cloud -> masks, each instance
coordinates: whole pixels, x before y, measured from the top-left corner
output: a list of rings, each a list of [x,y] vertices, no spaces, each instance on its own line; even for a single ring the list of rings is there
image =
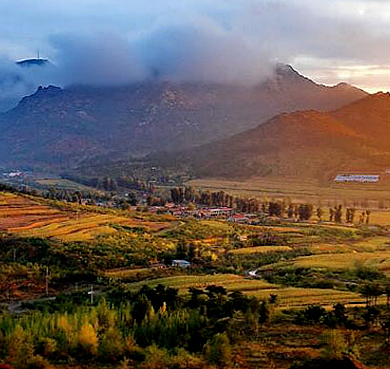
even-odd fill
[[[24,0],[2,0],[0,4],[0,52],[10,59],[35,56],[37,48],[55,64],[56,68],[31,68],[22,71],[15,68],[11,62],[0,62],[0,95],[8,98],[19,98],[35,89],[38,84],[55,84],[63,86],[72,84],[119,85],[156,78],[170,81],[256,84],[271,74],[273,62],[291,62],[299,71],[325,83],[332,83],[345,78],[352,83],[376,86],[381,80],[373,76],[373,68],[357,73],[354,68],[381,65],[381,75],[390,63],[390,31],[387,26],[390,15],[390,1],[384,0],[247,0],[151,0],[142,4],[134,0],[70,0],[63,2]]]
[[[147,71],[142,63],[138,54],[133,50],[132,45],[119,35],[111,34],[102,34],[89,37],[77,35],[60,35],[52,36],[51,41],[58,52],[57,57],[57,75],[54,77],[63,85],[80,84],[89,85],[122,85],[145,79],[147,75]]]
[[[21,97],[31,94],[36,90],[37,83],[34,77],[34,68],[28,72],[23,70],[23,69],[15,64],[15,62],[6,58],[0,58],[0,111],[6,110],[14,106],[19,101]],[[43,75],[37,78],[39,79],[43,79]]]
[[[161,80],[184,82],[200,82],[252,84],[258,83],[271,74],[272,69],[269,55],[261,47],[261,42],[253,44],[238,32],[228,31],[211,22],[201,21],[196,24],[167,26],[159,27],[139,42],[139,49],[146,69],[153,72]]]

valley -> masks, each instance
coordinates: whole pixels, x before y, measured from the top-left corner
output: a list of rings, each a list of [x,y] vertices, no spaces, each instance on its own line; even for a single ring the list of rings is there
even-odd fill
[[[63,367],[57,358],[61,349],[78,362],[86,355],[92,360],[101,360],[103,353],[103,337],[95,347],[87,345],[78,353],[58,339],[65,316],[83,316],[81,323],[65,323],[81,334],[85,320],[93,327],[93,314],[108,314],[115,316],[110,329],[121,333],[116,340],[116,349],[110,348],[111,365],[125,356],[131,357],[131,364],[152,363],[140,330],[131,324],[132,346],[128,348],[120,336],[126,332],[121,328],[129,303],[133,314],[144,293],[153,302],[155,318],[145,318],[141,327],[149,330],[158,322],[175,318],[176,310],[193,311],[193,303],[212,309],[214,299],[222,299],[225,309],[238,298],[243,310],[243,301],[259,301],[261,305],[251,313],[259,317],[255,324],[244,310],[232,314],[244,314],[241,321],[251,325],[245,327],[230,317],[229,324],[239,324],[232,332],[224,325],[223,332],[230,332],[232,353],[222,358],[245,368],[255,368],[264,360],[274,362],[278,368],[289,368],[291,363],[287,356],[290,349],[287,344],[273,351],[279,339],[271,333],[285,326],[285,334],[295,338],[294,359],[298,363],[318,356],[327,346],[320,339],[328,334],[330,327],[341,337],[354,333],[355,345],[359,346],[359,359],[370,368],[386,368],[381,352],[382,327],[374,322],[364,323],[366,309],[385,309],[387,298],[385,293],[390,271],[389,217],[384,209],[371,210],[369,225],[359,224],[357,217],[352,223],[328,221],[329,213],[324,212],[322,221],[313,213],[308,220],[289,219],[286,213],[277,217],[260,214],[273,206],[271,202],[264,202],[256,224],[232,222],[220,216],[212,219],[197,219],[189,215],[176,216],[153,213],[153,207],[124,210],[52,200],[30,195],[2,191],[0,195],[1,259],[0,285],[3,314],[0,318],[0,327],[7,330],[5,345],[10,344],[18,329],[32,336],[35,343],[41,340],[32,329],[29,313],[39,327],[39,336],[43,332],[58,345],[51,354],[43,353],[40,360]],[[208,367],[207,357],[195,351],[186,363],[192,367]],[[27,314],[17,326],[8,319],[7,308],[12,309],[16,302],[21,304],[15,314]],[[342,307],[345,321],[329,322],[334,310]],[[190,268],[171,267],[172,259],[189,260]],[[160,300],[154,300],[160,293],[170,293],[171,298],[162,297],[168,311],[163,314]],[[94,334],[105,337],[108,333],[101,324]],[[253,344],[262,346],[262,357],[253,352]],[[184,337],[181,343],[160,343],[161,347],[185,344]],[[42,326],[46,318],[51,321],[49,331]],[[223,329],[208,321],[209,330]],[[179,358],[171,354],[165,358],[175,363]],[[375,287],[380,290],[373,301],[375,292],[364,292]],[[253,337],[249,342],[243,338],[249,331]],[[150,330],[147,339],[158,340]],[[44,314],[49,311],[56,312],[51,318]],[[208,313],[210,318],[217,312],[211,309]],[[305,341],[299,341],[298,335],[305,335]],[[363,339],[368,333],[372,337],[370,341]],[[309,352],[304,348],[311,341]],[[132,356],[135,349],[141,356]],[[95,295],[91,301],[92,287]]]

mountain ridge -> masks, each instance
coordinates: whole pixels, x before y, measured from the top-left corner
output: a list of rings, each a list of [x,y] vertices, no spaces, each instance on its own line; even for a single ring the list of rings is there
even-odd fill
[[[225,140],[215,142],[211,145],[205,145],[183,153],[185,159],[190,165],[192,172],[201,177],[245,177],[271,175],[280,176],[286,175],[314,177],[320,179],[329,179],[335,173],[344,171],[363,170],[386,170],[390,163],[390,151],[387,144],[390,138],[390,93],[377,93],[330,112],[321,112],[310,110],[280,114],[253,129],[233,136]],[[174,161],[170,157],[163,165]]]
[[[214,84],[175,83],[147,81],[125,86],[104,87],[73,86],[63,89],[53,86],[38,89],[35,93],[22,99],[16,108],[0,115],[0,145],[1,163],[10,165],[29,164],[54,167],[60,169],[73,167],[98,157],[114,160],[145,156],[151,152],[183,150],[220,140],[255,127],[278,113],[307,109],[317,109],[325,111],[365,97],[367,93],[354,87],[350,89],[320,85],[301,75],[290,66],[277,67],[272,78],[254,87]],[[70,144],[74,150],[67,150]]]

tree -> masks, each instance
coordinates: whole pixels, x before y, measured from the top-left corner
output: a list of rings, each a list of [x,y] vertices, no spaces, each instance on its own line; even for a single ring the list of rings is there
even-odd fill
[[[270,294],[269,299],[269,303],[272,304],[276,304],[278,296],[277,294]]]
[[[293,204],[289,204],[287,211],[287,215],[289,219],[292,219],[294,215],[294,208]]]
[[[189,248],[187,244],[184,240],[179,240],[176,250],[176,258],[179,259],[185,259],[188,257],[189,249]]]
[[[313,206],[310,204],[302,204],[298,206],[299,220],[302,221],[306,221],[310,220],[311,217],[313,212]]]
[[[270,202],[268,208],[269,216],[273,216],[280,217],[282,214],[282,207],[281,203],[277,202]]]
[[[334,219],[334,210],[333,208],[329,208],[329,220],[331,223]]]
[[[355,210],[354,208],[347,208],[346,211],[346,222],[348,223],[352,223],[354,222]]]
[[[381,287],[378,283],[374,282],[367,282],[360,288],[360,292],[362,296],[366,298],[366,305],[367,307],[374,306],[376,305],[377,299],[379,296],[383,294],[383,291]]]
[[[365,322],[367,328],[368,328],[377,321],[378,315],[379,317],[380,312],[377,308],[373,306],[369,306],[363,314],[362,316]]]
[[[341,223],[342,221],[342,205],[341,205],[334,207],[334,221],[337,223]]]
[[[207,358],[209,362],[215,364],[220,368],[228,366],[231,362],[231,349],[229,339],[225,333],[217,333],[207,342],[205,352]]]
[[[81,326],[80,330],[78,340],[81,347],[86,354],[97,354],[98,346],[98,340],[97,333],[95,329],[90,323],[86,322]]]
[[[309,323],[310,324],[316,324],[320,322],[322,318],[326,316],[326,310],[320,305],[316,304],[312,304],[307,307],[303,312],[302,317],[304,321]]]
[[[385,315],[385,316],[381,318],[380,323],[380,324],[385,336],[385,344],[386,346],[390,344],[390,315],[388,314]]]
[[[317,214],[318,221],[320,222],[322,221],[323,211],[320,207],[318,207],[316,212]]]
[[[383,287],[383,291],[386,296],[386,303],[388,309],[390,306],[390,280],[386,280],[386,281]]]
[[[371,211],[367,210],[366,210],[365,214],[366,212],[366,224],[368,225],[369,224]]]

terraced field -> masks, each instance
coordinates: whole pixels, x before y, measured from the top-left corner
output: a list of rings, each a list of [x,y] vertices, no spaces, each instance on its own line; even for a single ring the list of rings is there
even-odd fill
[[[363,265],[368,267],[372,267],[386,273],[390,273],[390,251],[378,251],[374,252],[361,252],[349,253],[327,254],[316,255],[300,257],[291,262],[280,263],[279,266],[285,266],[302,267],[307,268],[311,267],[316,268],[323,268],[337,270],[351,269],[359,265]]]
[[[292,250],[292,248],[288,246],[258,246],[256,247],[249,247],[237,249],[230,251],[230,253],[238,255],[254,254],[263,253],[275,252],[288,251]]]
[[[225,287],[229,291],[243,291],[241,292],[257,291],[263,289],[270,290],[277,287],[264,281],[245,278],[241,276],[232,274],[217,274],[215,275],[185,276],[178,276],[155,279],[151,281],[143,281],[130,284],[136,290],[147,284],[148,286],[153,287],[158,286],[156,285],[161,284],[179,289],[179,293],[183,294],[188,292],[188,288],[192,287],[199,288],[205,288],[211,285],[220,285]]]
[[[267,299],[272,294],[277,294],[278,308],[294,308],[319,303],[324,306],[330,306],[336,303],[343,303],[351,305],[358,304],[364,304],[365,300],[357,293],[346,291],[339,291],[331,289],[299,288],[277,286],[262,280],[245,278],[246,277],[230,274],[219,274],[215,275],[191,276],[180,276],[161,278],[150,281],[144,281],[131,284],[135,291],[145,285],[155,287],[160,284],[179,289],[179,293],[183,294],[187,293],[189,288],[192,287],[203,289],[210,285],[217,285],[224,286],[229,292],[236,291],[240,291],[246,294],[255,296],[262,299]]]
[[[17,195],[6,193],[0,193],[0,229],[12,233],[16,233],[21,236],[27,236],[55,238],[65,241],[73,241],[90,240],[99,235],[106,234],[111,234],[117,232],[115,225],[120,225],[130,227],[144,227],[151,231],[160,231],[165,229],[169,226],[169,222],[157,222],[147,221],[133,217],[121,216],[84,211],[61,210],[34,201],[29,198]]]

